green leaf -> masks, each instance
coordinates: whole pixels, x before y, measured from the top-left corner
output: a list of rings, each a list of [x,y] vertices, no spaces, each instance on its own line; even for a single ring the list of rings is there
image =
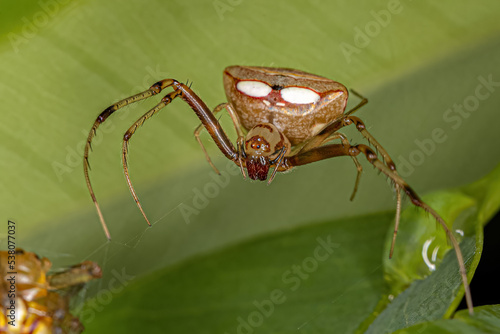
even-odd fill
[[[392,264],[385,262],[383,237],[390,227],[392,212],[339,220],[305,227],[258,238],[211,254],[193,259],[180,265],[158,271],[131,283],[123,292],[116,295],[103,313],[88,322],[90,332],[136,332],[146,327],[150,333],[174,332],[273,333],[288,333],[295,331],[306,333],[352,332],[360,323],[359,332],[374,333],[388,333],[420,323],[441,318],[454,310],[463,293],[461,289],[462,284],[454,252],[449,250],[435,272],[424,279],[411,278],[410,286],[381,311],[379,300],[387,300],[387,287],[384,283],[382,269],[392,273],[387,282],[392,294],[397,276]],[[464,220],[457,218],[448,221],[456,226],[465,222],[477,227],[478,236],[467,235],[460,244],[471,275],[477,266],[482,247],[482,221],[477,217],[490,218],[483,208],[500,207],[498,198],[468,198],[470,205],[464,208],[459,199],[471,189],[479,190],[478,184],[484,186],[482,193],[498,193],[500,189],[500,165],[495,171],[479,182],[457,190],[443,191],[437,196],[426,196],[429,203],[444,212],[456,211],[457,207],[469,216]],[[427,224],[432,220],[423,212],[408,208],[402,217],[402,226]],[[394,263],[401,268],[396,272],[412,271],[424,261],[414,261],[402,266],[396,256],[408,257],[407,249],[397,249]],[[96,310],[93,305],[99,304],[99,296],[91,302],[85,314],[93,314]],[[479,329],[486,325],[480,314],[474,318]],[[411,233],[411,228],[403,228],[400,234]],[[449,322],[451,329],[456,322]],[[425,242],[422,238],[418,248]]]
[[[147,121],[130,142],[130,174],[148,216],[156,224],[149,230],[130,196],[122,175],[120,147],[124,131],[158,100],[143,101],[114,115],[99,130],[90,155],[91,179],[113,239],[106,242],[82,175],[82,149],[91,126],[100,112],[119,99],[148,88],[155,81],[169,77],[193,81],[193,88],[210,108],[225,100],[220,74],[227,65],[241,64],[292,67],[335,79],[369,97],[370,103],[355,114],[364,120],[370,131],[393,157],[402,175],[420,195],[436,189],[448,189],[482,178],[500,162],[496,153],[500,137],[493,125],[500,123],[498,1],[487,1],[483,7],[453,1],[364,1],[347,3],[313,1],[10,1],[3,4],[0,23],[0,100],[5,116],[0,124],[1,183],[0,212],[17,223],[16,245],[50,258],[57,269],[88,258],[99,262],[104,269],[104,277],[94,291],[104,302],[108,292],[118,299],[117,274],[145,279],[159,270],[166,272],[270,234],[278,238],[292,230],[313,228],[319,222],[349,222],[348,216],[377,221],[383,227],[356,229],[358,218],[352,220],[353,228],[361,240],[370,240],[373,231],[388,228],[393,216],[372,213],[394,209],[393,197],[383,177],[362,161],[365,170],[356,199],[350,202],[355,170],[350,159],[335,159],[295,169],[291,174],[278,175],[270,187],[243,180],[234,166],[228,166],[207,135],[203,138],[215,163],[223,171],[223,177],[214,176],[192,134],[199,121],[189,107],[178,100],[152,119]],[[339,326],[352,333],[378,304],[382,295],[391,293],[381,286],[369,295],[372,299],[358,310],[345,311],[358,320]],[[427,273],[414,261],[400,271],[402,281],[390,278],[398,292]],[[463,194],[485,204],[499,194],[480,186]],[[401,234],[398,243],[401,259],[412,259],[412,252],[420,249]],[[382,242],[368,244],[366,256],[380,259],[372,263],[382,265],[386,256]],[[498,207],[495,203],[477,211],[483,223]],[[344,132],[354,144],[366,142],[354,129],[347,128]],[[234,140],[234,132],[229,117],[222,115],[222,125]],[[104,322],[108,308],[102,301],[94,315]],[[466,197],[459,208],[450,208],[451,221],[468,204]],[[434,242],[443,242],[439,228]],[[441,194],[433,205],[441,206]],[[341,280],[344,268],[336,273]]]
[[[260,238],[205,256],[196,258],[177,266],[159,271],[130,283],[124,292],[115,296],[102,314],[97,313],[95,319],[87,324],[88,332],[134,332],[146,328],[148,333],[163,333],[168,332],[183,333],[194,332],[233,333],[242,332],[289,333],[298,330],[302,333],[335,332],[350,332],[371,312],[384,288],[381,258],[384,237],[392,214],[385,213],[309,226]],[[360,229],[370,230],[370,236],[359,233]]]
[[[500,120],[497,86],[479,90],[482,94],[491,93],[467,118],[454,113],[451,121],[442,119],[449,109],[474,95],[482,77],[500,81],[496,60],[500,50],[496,37],[499,31],[494,8],[500,4],[492,1],[489,8],[453,4],[453,13],[433,2],[404,3],[402,13],[391,15],[391,22],[348,60],[340,47],[344,43],[356,46],[357,31],[376,21],[372,12],[387,10],[387,2],[365,2],[366,11],[360,11],[357,5],[275,2],[244,2],[225,12],[222,20],[212,2],[155,4],[153,12],[138,1],[123,3],[86,1],[56,7],[45,25],[35,26],[36,32],[28,36],[23,29],[46,11],[34,1],[31,6],[13,1],[5,7],[18,17],[17,25],[3,26],[3,33],[25,38],[17,49],[6,37],[0,58],[2,108],[10,113],[1,125],[2,171],[11,177],[1,180],[6,190],[0,196],[1,211],[24,227],[17,237],[25,247],[57,254],[69,254],[76,262],[92,253],[105,242],[82,175],[82,150],[88,132],[97,115],[113,102],[146,88],[153,82],[164,77],[194,80],[193,88],[211,107],[224,100],[221,79],[222,69],[229,64],[269,65],[294,67],[336,79],[368,96],[371,102],[357,114],[392,155],[402,174],[419,193],[471,182],[491,170],[499,161],[494,154],[499,137],[497,131],[484,131],[486,118],[491,125]],[[115,256],[109,267],[131,266],[137,275],[262,234],[316,222],[393,208],[393,199],[384,181],[366,164],[357,198],[349,202],[356,171],[349,159],[337,159],[299,168],[289,175],[278,175],[271,187],[245,182],[237,175],[213,191],[218,192],[201,210],[195,208],[196,189],[202,191],[215,181],[192,134],[198,120],[186,105],[178,100],[144,125],[133,138],[130,147],[130,165],[132,181],[151,220],[158,221],[153,232],[145,230],[145,224],[130,195],[122,176],[120,149],[123,132],[157,100],[137,104],[112,117],[99,130],[90,159],[92,182],[117,247],[143,234],[133,262]],[[228,170],[213,144],[208,143],[209,151],[221,170]],[[180,212],[181,203],[200,212],[185,219]],[[346,133],[353,142],[364,142],[354,129],[347,128]],[[144,263],[146,255],[155,252],[163,254],[156,262]],[[231,134],[233,129],[227,115],[222,115],[223,126]],[[153,23],[168,22],[169,31],[164,31]],[[438,141],[432,139],[436,129],[444,130]],[[107,262],[102,251],[94,259]],[[431,10],[436,16],[425,15]]]
[[[500,331],[500,305],[489,305],[475,308],[475,312],[472,316],[465,310],[456,313],[454,319],[440,320],[428,322],[413,326],[409,328],[396,331],[395,334],[430,333],[428,334],[439,333],[437,334],[449,333],[458,334],[495,333]]]
[[[403,214],[401,227],[398,235],[400,239],[393,259],[384,259],[385,276],[390,288],[389,293],[383,296],[375,312],[376,318],[367,320],[360,330],[365,333],[366,327],[370,326],[366,333],[391,332],[399,328],[404,328],[420,322],[451,317],[463,296],[462,283],[457,269],[456,256],[451,246],[447,241],[443,231],[432,219],[414,210],[407,210]],[[497,210],[500,202],[498,194],[500,187],[500,167],[497,167],[494,171],[484,178],[470,185],[453,190],[435,193],[426,198],[448,223],[451,230],[463,233],[461,248],[471,278],[478,264],[483,246],[483,227]],[[392,233],[387,236],[386,254],[389,250]],[[396,297],[389,305],[389,299]],[[445,250],[448,251],[444,259]],[[428,279],[422,280],[427,275]]]

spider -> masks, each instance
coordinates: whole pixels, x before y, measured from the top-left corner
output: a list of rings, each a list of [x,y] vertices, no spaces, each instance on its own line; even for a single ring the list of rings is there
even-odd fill
[[[110,235],[90,182],[88,158],[92,140],[99,125],[117,110],[127,105],[153,96],[168,88],[174,89],[165,95],[158,104],[137,120],[124,134],[122,149],[122,162],[125,175],[131,194],[147,223],[151,225],[139,201],[129,176],[127,158],[129,141],[139,126],[178,97],[189,105],[201,121],[194,134],[204,153],[207,161],[217,173],[219,172],[212,162],[200,139],[200,132],[205,128],[225,157],[239,166],[242,174],[246,178],[245,168],[250,179],[272,182],[278,172],[283,172],[295,167],[334,157],[345,156],[351,157],[357,169],[357,175],[351,201],[357,190],[362,169],[357,159],[358,155],[364,156],[368,161],[392,181],[396,194],[396,213],[394,233],[389,257],[392,257],[399,224],[401,208],[401,192],[405,193],[414,205],[430,213],[443,228],[454,248],[459,265],[469,312],[472,313],[472,301],[462,254],[457,241],[440,215],[424,202],[408,184],[398,175],[395,164],[387,152],[367,130],[362,120],[351,115],[369,101],[352,89],[353,94],[362,100],[353,108],[345,113],[349,93],[345,86],[338,82],[316,75],[293,69],[263,67],[231,66],[224,69],[223,80],[227,102],[218,105],[212,112],[189,86],[174,79],[165,79],[155,83],[147,90],[111,105],[98,116],[89,133],[84,152],[84,171],[86,182],[106,236],[110,240]],[[229,113],[237,134],[236,149],[214,115],[225,109]],[[373,149],[363,144],[353,145],[339,130],[352,124],[361,134],[381,155],[381,160]],[[338,139],[341,143],[330,143]]]

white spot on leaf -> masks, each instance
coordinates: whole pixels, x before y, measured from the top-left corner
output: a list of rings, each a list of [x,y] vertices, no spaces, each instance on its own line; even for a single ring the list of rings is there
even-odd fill
[[[290,103],[299,104],[309,104],[317,102],[320,98],[319,94],[314,91],[310,89],[299,87],[288,87],[281,90],[281,95],[284,100]]]
[[[263,82],[259,81],[241,81],[237,83],[236,88],[242,93],[249,96],[254,97],[264,97],[268,95],[272,90],[270,86]]]
[[[436,265],[429,259],[428,255],[428,251],[431,244],[434,240],[434,237],[432,237],[432,238],[425,241],[422,250],[422,257],[425,263],[428,267],[430,271],[435,271],[436,269]],[[432,257],[437,256],[437,249],[438,251],[439,247],[438,245],[437,247],[435,247]],[[435,252],[436,255],[434,255]]]

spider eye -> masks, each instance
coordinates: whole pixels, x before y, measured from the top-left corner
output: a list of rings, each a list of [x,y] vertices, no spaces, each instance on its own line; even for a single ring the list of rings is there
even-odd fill
[[[242,93],[249,96],[254,97],[264,97],[268,95],[273,90],[270,86],[263,82],[259,81],[241,81],[237,83],[236,88]]]
[[[250,154],[251,155],[268,155],[270,152],[271,148],[269,142],[263,137],[262,136],[250,133],[250,137],[246,140],[245,145],[246,152]]]
[[[280,91],[282,98],[286,101],[290,103],[299,104],[308,104],[317,102],[320,98],[320,95],[314,91],[310,89],[299,87],[287,87]]]

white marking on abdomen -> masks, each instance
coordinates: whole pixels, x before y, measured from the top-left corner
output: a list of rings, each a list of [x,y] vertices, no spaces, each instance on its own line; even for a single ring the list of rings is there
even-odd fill
[[[241,81],[237,83],[236,88],[242,93],[249,96],[254,97],[264,97],[268,95],[272,90],[270,86],[263,82],[259,81]]]
[[[309,104],[317,102],[320,98],[320,95],[314,91],[310,89],[299,87],[287,87],[280,91],[282,98],[286,101],[290,103],[299,104]]]
[[[310,133],[311,136],[314,136],[320,132],[327,124],[328,123],[317,123],[311,128]]]

